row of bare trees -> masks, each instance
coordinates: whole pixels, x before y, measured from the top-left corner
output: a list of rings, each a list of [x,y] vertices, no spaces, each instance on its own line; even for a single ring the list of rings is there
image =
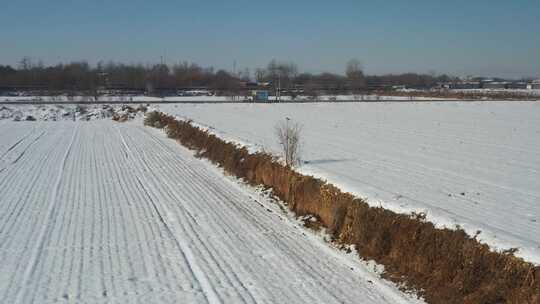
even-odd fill
[[[206,87],[215,89],[226,88],[233,88],[238,85],[239,79],[227,72],[222,70],[216,71],[212,68],[204,68],[193,63],[183,62],[170,66],[163,64],[144,65],[140,64],[133,65],[111,62],[106,63],[100,62],[95,66],[91,66],[86,62],[73,62],[66,64],[59,64],[52,66],[45,66],[40,62],[34,62],[25,56],[20,62],[17,68],[0,65],[0,87],[32,88],[53,91],[65,91],[69,90],[82,91],[91,91],[100,88],[110,88],[140,90],[145,90],[161,88]]]
[[[155,89],[165,88],[170,89],[203,87],[219,91],[234,91],[239,89],[243,83],[254,81],[261,83],[267,83],[276,90],[280,89],[291,95],[295,92],[310,95],[318,92],[355,93],[364,91],[368,88],[378,84],[391,85],[423,86],[428,87],[440,81],[450,81],[449,77],[445,76],[423,75],[410,73],[397,75],[371,76],[365,76],[360,61],[353,59],[348,62],[343,75],[328,73],[315,74],[305,73],[300,73],[297,65],[291,62],[271,60],[265,68],[255,68],[253,75],[246,69],[236,73],[202,67],[194,63],[180,62],[171,66],[163,64],[126,64],[111,62],[100,62],[96,65],[92,66],[86,62],[73,62],[66,64],[59,64],[52,66],[45,66],[39,61],[35,62],[30,58],[24,57],[16,68],[9,66],[0,66],[0,87],[36,88],[51,91],[85,91],[92,92],[102,88],[108,88],[129,89],[151,91]]]

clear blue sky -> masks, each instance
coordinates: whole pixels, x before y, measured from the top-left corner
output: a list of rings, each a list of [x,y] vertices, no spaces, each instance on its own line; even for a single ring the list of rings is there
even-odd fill
[[[297,62],[301,70],[312,72],[328,71],[342,73],[346,62],[351,58],[360,58],[368,74],[376,74],[405,71],[448,73],[455,75],[487,75],[513,77],[526,76],[540,77],[540,0],[461,0],[445,1],[431,0],[341,1],[295,0],[255,1],[233,0],[229,1],[113,0],[25,0],[5,1],[0,7],[0,64],[15,64],[24,56],[40,59],[46,64],[76,60],[86,60],[92,63],[102,60],[112,60],[130,63],[156,63],[163,54],[169,64],[183,60],[194,61],[202,65],[230,69],[236,59],[238,68],[264,66],[272,58]]]

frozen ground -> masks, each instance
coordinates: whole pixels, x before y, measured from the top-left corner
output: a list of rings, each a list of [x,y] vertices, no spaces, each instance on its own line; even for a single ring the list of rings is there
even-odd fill
[[[270,303],[415,303],[391,284],[380,279],[353,255],[347,255],[331,248],[280,211],[278,206],[262,196],[229,178],[225,178],[214,166],[194,158],[190,152],[155,129],[143,127],[141,122],[120,124],[107,120],[88,122],[13,122],[0,120],[0,303]]]
[[[279,152],[274,133],[274,124],[287,117],[302,124],[304,144],[302,172],[324,178],[346,190],[367,199],[370,204],[387,208],[401,213],[425,212],[428,219],[440,226],[455,228],[458,224],[472,236],[481,231],[477,238],[498,250],[518,247],[517,255],[535,263],[540,264],[540,102],[484,102],[412,103],[309,104],[186,105],[160,105],[161,110],[192,119],[223,137],[249,146],[253,149],[264,149],[275,153]]]

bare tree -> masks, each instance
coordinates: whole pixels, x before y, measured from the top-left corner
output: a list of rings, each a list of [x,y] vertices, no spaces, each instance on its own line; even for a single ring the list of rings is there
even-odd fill
[[[243,81],[251,81],[251,72],[249,68],[245,68],[244,70],[239,72],[238,74],[239,78]]]
[[[354,78],[358,76],[359,73],[362,73],[362,69],[361,62],[357,59],[352,59],[347,62],[346,72],[346,76],[350,78]]]
[[[19,62],[19,68],[22,70],[26,71],[30,70],[33,66],[32,59],[28,56],[24,56]]]
[[[313,81],[309,81],[304,84],[304,95],[308,97],[309,100],[313,101],[317,101],[319,97],[319,92],[316,83]]]
[[[346,75],[350,83],[350,86],[354,94],[358,94],[361,90],[365,88],[366,84],[365,76],[364,75],[360,61],[356,59],[351,59],[347,64],[346,71]]]
[[[300,163],[301,134],[301,127],[298,123],[292,122],[288,116],[285,120],[280,122],[275,126],[275,130],[279,145],[281,146],[286,165],[289,167],[294,167]]]

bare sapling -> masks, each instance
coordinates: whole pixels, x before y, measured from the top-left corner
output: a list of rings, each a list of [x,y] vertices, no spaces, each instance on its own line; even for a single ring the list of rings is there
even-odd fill
[[[288,118],[278,123],[275,128],[276,135],[280,146],[282,150],[283,156],[285,160],[285,164],[289,167],[293,167],[300,164],[301,133],[301,127],[299,124],[292,121]]]

